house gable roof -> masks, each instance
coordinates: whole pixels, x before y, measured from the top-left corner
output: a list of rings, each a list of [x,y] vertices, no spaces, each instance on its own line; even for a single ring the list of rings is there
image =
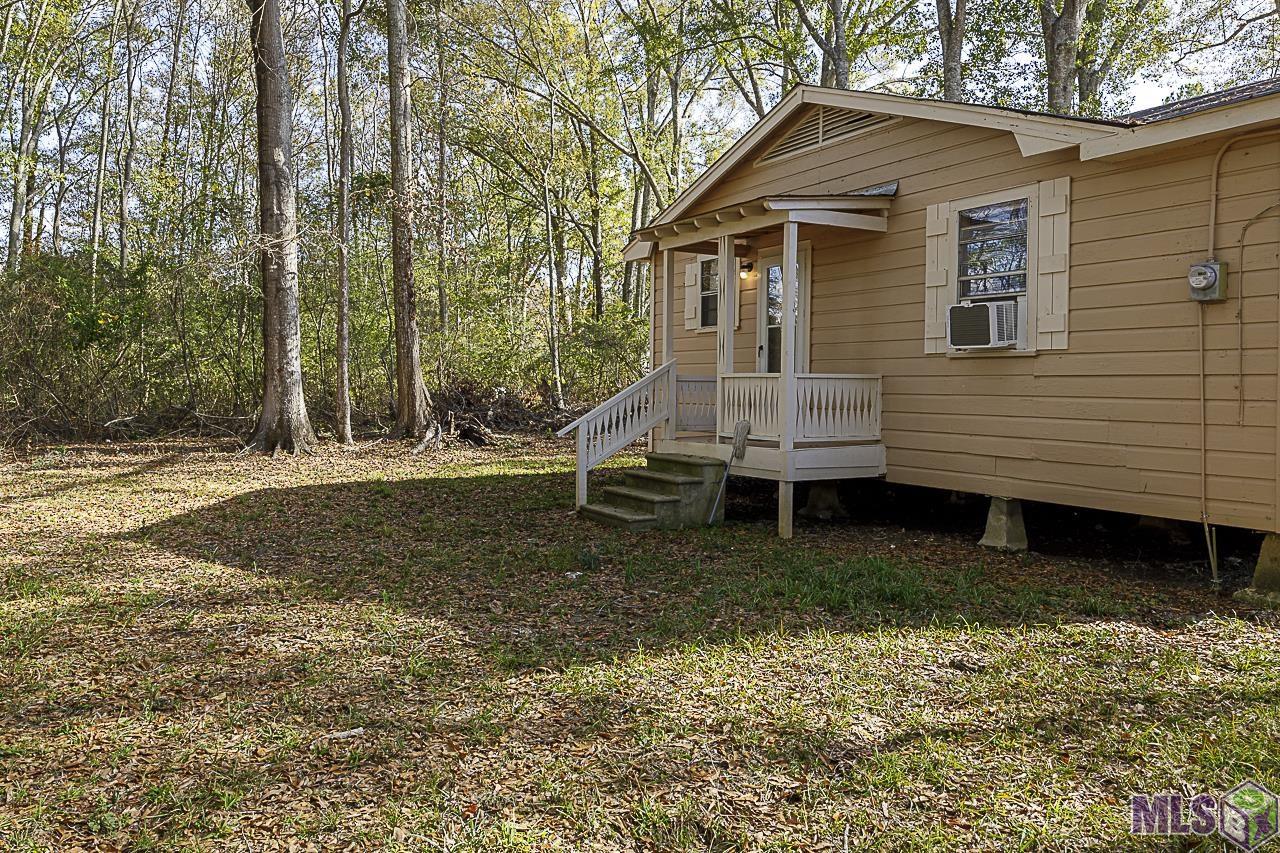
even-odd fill
[[[1013,132],[1022,155],[1028,156],[1077,147],[1081,160],[1124,155],[1141,149],[1231,129],[1251,127],[1280,118],[1280,77],[1145,110],[1115,119],[1088,118],[872,92],[844,90],[807,85],[795,87],[650,223],[657,226],[678,220],[702,194],[762,146],[809,104],[879,115],[930,120]]]
[[[929,119],[971,126],[988,127],[1015,133],[1021,150],[1025,156],[1071,147],[1089,139],[1110,135],[1118,125],[1104,120],[1070,118],[1005,109],[879,93],[833,89],[801,84],[793,89],[666,208],[652,223],[661,224],[678,219],[700,195],[769,139],[799,111],[807,105],[817,105],[896,117]]]

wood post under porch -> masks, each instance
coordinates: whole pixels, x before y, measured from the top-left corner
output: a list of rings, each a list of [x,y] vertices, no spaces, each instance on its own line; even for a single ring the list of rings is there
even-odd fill
[[[884,451],[880,441],[880,380],[879,376],[801,373],[797,371],[797,295],[799,291],[799,228],[802,223],[885,231],[890,197],[856,196],[775,199],[724,210],[648,230],[661,257],[663,291],[660,336],[655,330],[655,348],[660,337],[662,363],[678,361],[675,341],[676,251],[707,252],[713,239],[718,273],[716,340],[716,372],[714,377],[675,376],[672,396],[676,401],[658,435],[658,449],[711,454],[730,461],[734,425],[743,420],[751,424],[747,458],[731,462],[733,472],[776,479],[779,484],[779,536],[791,537],[794,483],[798,481],[884,474]],[[733,359],[737,321],[738,258],[745,248],[737,241],[774,230],[781,231],[781,319],[778,373],[735,373]],[[707,383],[713,383],[711,419],[706,421]],[[711,432],[691,438],[687,433],[701,417],[697,427]]]

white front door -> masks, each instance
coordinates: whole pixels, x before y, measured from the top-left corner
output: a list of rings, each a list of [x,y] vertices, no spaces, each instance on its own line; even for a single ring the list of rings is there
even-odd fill
[[[781,328],[783,310],[782,297],[782,257],[780,248],[770,254],[761,254],[758,285],[757,371],[763,373],[781,373]],[[810,247],[802,243],[797,254],[798,261],[795,351],[796,357],[795,373],[806,373],[809,368],[808,332],[810,313]]]

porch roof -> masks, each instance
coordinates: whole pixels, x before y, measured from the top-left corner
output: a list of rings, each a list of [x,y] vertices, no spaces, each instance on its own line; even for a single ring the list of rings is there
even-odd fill
[[[626,253],[628,261],[647,258],[654,249],[695,249],[699,245],[726,235],[746,236],[780,226],[788,222],[882,232],[886,231],[888,212],[897,189],[896,181],[841,194],[795,194],[763,196],[672,222],[656,224],[636,231]]]

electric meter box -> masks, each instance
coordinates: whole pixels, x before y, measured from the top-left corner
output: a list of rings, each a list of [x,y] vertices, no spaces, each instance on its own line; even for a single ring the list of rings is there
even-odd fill
[[[1192,301],[1207,302],[1223,301],[1226,297],[1226,269],[1225,264],[1214,260],[1194,264],[1190,267],[1188,275],[1189,294]]]

